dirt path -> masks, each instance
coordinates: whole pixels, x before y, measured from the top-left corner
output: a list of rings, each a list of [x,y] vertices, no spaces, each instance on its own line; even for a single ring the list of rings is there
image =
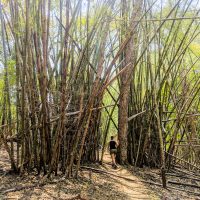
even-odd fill
[[[200,199],[198,194],[191,195],[191,192],[199,193],[198,189],[183,187],[180,186],[176,188],[171,184],[166,191],[159,186],[144,184],[143,181],[146,180],[160,184],[159,176],[152,177],[152,169],[141,169],[135,173],[120,166],[116,170],[111,168],[111,159],[109,153],[105,154],[103,165],[95,164],[90,164],[87,168],[86,166],[81,169],[78,179],[69,179],[64,177],[60,172],[58,176],[52,175],[51,179],[47,179],[42,174],[38,175],[35,171],[30,172],[20,176],[9,172],[10,167],[10,163],[8,155],[4,148],[0,148],[0,200],[38,200],[141,200],[155,200],[159,199],[166,200],[195,200]],[[178,179],[173,179],[170,176],[169,178],[175,181],[181,181]],[[153,175],[157,174],[157,171],[153,171]],[[190,194],[186,192],[190,190]],[[143,179],[139,177],[145,177]]]
[[[120,176],[125,178],[120,178],[115,176],[106,174],[93,172],[89,170],[83,170],[80,172],[80,176],[78,180],[74,179],[65,179],[61,173],[59,176],[52,176],[51,180],[45,179],[42,175],[38,176],[34,172],[21,176],[13,174],[8,173],[10,167],[10,163],[7,152],[2,148],[0,148],[0,200],[5,200],[9,199],[16,200],[37,200],[35,199],[44,200],[96,200],[129,200],[134,199],[141,200],[139,199],[145,200],[146,199],[155,200],[159,199],[155,194],[140,181],[140,179],[127,170],[121,167],[115,170],[111,166],[111,160],[109,154],[105,154],[104,163],[101,167],[101,170]],[[93,167],[100,170],[98,165],[94,165]],[[129,180],[125,179],[128,178]],[[18,189],[23,188],[25,189]]]
[[[130,200],[140,200],[138,199],[147,200],[154,200],[159,199],[154,192],[143,183],[141,181],[139,178],[126,169],[120,166],[119,165],[117,169],[113,169],[111,165],[111,159],[109,154],[107,152],[104,157],[104,163],[102,169],[106,170],[118,176],[124,177],[122,178],[113,176],[112,179],[116,180],[115,181],[114,183],[117,187],[119,192],[126,194],[127,198],[125,199]]]

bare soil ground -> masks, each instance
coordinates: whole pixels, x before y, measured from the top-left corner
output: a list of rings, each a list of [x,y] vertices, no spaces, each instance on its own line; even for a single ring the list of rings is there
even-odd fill
[[[155,192],[148,187],[143,183],[142,183],[140,178],[136,176],[131,172],[128,169],[118,166],[118,169],[112,169],[111,164],[110,155],[106,154],[105,154],[104,159],[104,163],[102,168],[115,175],[110,175],[113,180],[114,180],[113,184],[118,188],[117,190],[118,192],[126,194],[126,198],[127,200],[136,199],[145,199],[150,199],[154,200],[159,199]],[[116,175],[118,176],[113,176]]]
[[[143,199],[152,200],[163,199],[167,200],[176,199],[189,199],[191,198],[181,198],[176,194],[171,194],[171,191],[163,190],[159,187],[155,187],[144,183],[144,179],[140,178],[141,174],[139,175],[131,170],[119,166],[116,170],[112,169],[110,157],[107,153],[105,157],[103,166],[95,165],[91,166],[88,168],[82,168],[78,180],[74,179],[65,179],[63,175],[53,176],[49,180],[41,175],[37,177],[35,172],[28,173],[21,176],[10,173],[9,174],[10,164],[7,153],[2,147],[0,150],[0,200],[32,200],[36,199],[43,200],[88,200],[137,200]],[[98,172],[91,169],[95,169],[99,170]],[[192,197],[191,199],[196,199]]]
[[[80,172],[80,176],[78,180],[70,179],[65,179],[62,175],[55,177],[54,175],[50,180],[44,177],[40,176],[36,176],[35,173],[26,174],[22,176],[17,175],[9,173],[10,165],[7,153],[4,149],[0,149],[0,199],[11,199],[15,200],[20,199],[40,199],[44,200],[49,199],[64,199],[73,200],[77,199],[84,200],[118,200],[127,199],[125,200],[134,199],[158,199],[153,191],[144,185],[139,179],[126,169],[120,167],[116,170],[112,169],[110,157],[107,153],[105,157],[105,162],[103,166],[92,166],[96,168],[125,177],[121,178],[106,174],[100,173],[96,173],[88,169],[84,169]],[[131,181],[123,178],[130,178],[133,180]]]
[[[200,200],[200,174],[198,173],[193,174],[192,172],[187,170],[183,168],[177,169],[179,168],[174,167],[174,169],[172,169],[168,172],[166,173],[167,181],[167,190],[162,188],[161,185],[160,173],[158,169],[151,169],[147,168],[136,170],[138,169],[134,169],[134,174],[141,177],[141,178],[147,182],[151,182],[150,186],[157,194],[161,199],[172,200]]]

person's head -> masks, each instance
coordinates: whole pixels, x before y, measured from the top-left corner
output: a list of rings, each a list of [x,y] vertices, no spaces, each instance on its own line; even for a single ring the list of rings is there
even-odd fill
[[[113,138],[115,137],[111,136],[111,140],[115,139]]]

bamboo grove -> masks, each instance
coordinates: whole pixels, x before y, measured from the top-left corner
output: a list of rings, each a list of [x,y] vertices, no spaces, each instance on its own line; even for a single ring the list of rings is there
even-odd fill
[[[38,173],[51,174],[61,171],[69,177],[77,176],[81,165],[86,162],[102,162],[108,138],[112,134],[118,134],[119,142],[119,152],[118,159],[119,163],[141,166],[159,167],[165,183],[165,170],[170,168],[178,161],[178,157],[189,163],[189,167],[193,169],[200,163],[199,134],[199,102],[200,79],[199,68],[200,36],[198,1],[186,0],[167,1],[139,0],[135,1],[127,0],[103,0],[99,1],[69,0],[1,0],[0,18],[1,22],[1,42],[0,91],[0,145],[4,146],[9,155],[12,169],[21,173],[36,169]],[[98,150],[102,144],[102,151]]]

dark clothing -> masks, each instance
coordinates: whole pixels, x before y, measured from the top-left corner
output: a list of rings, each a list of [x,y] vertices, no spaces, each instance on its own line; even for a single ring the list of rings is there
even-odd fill
[[[117,149],[116,146],[116,142],[112,140],[110,142],[110,150],[113,149]]]

